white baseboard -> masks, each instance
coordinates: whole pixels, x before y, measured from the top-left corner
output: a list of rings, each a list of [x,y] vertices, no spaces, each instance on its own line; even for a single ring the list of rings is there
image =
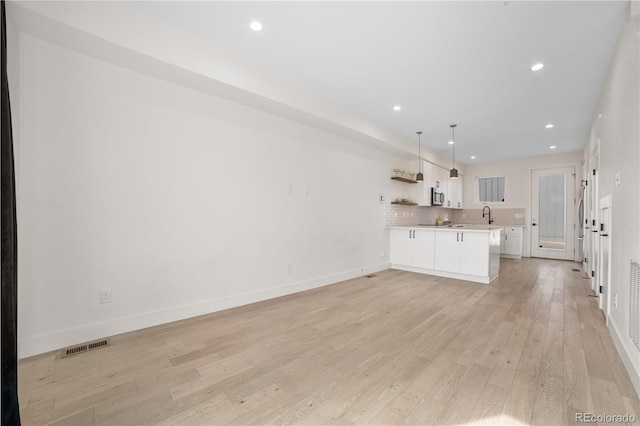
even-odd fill
[[[610,315],[607,325],[613,341],[626,369],[628,374],[637,393],[640,395],[640,372],[638,369],[640,366],[638,363],[634,363],[622,340],[624,336],[619,333],[618,328]],[[640,356],[636,353],[636,359]]]
[[[324,286],[389,269],[389,263],[384,263],[288,284],[249,292],[245,292],[185,305],[123,317],[115,318],[107,321],[85,325],[22,339],[18,340],[18,355],[20,359],[56,350],[73,345],[167,323],[266,300]]]
[[[496,278],[497,276],[493,278],[487,277],[475,276],[441,271],[410,266],[394,264],[391,264],[390,267],[394,269],[437,276],[442,277],[462,280],[475,282],[484,284],[488,284]]]

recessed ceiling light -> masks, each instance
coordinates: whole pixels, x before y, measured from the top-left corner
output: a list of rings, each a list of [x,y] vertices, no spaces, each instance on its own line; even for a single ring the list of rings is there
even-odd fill
[[[454,141],[449,141],[448,143],[449,145],[453,145],[454,143]]]
[[[551,149],[556,149],[557,148],[554,144],[553,146],[548,147]]]
[[[548,123],[550,124],[545,125],[545,128],[549,129],[554,127],[554,124]]]
[[[393,107],[394,112],[395,111],[397,111],[401,110],[401,106],[397,105]]]
[[[252,23],[251,21],[250,27],[252,30],[257,32],[262,30],[263,28],[263,27],[261,23],[257,21],[253,21]]]
[[[476,159],[476,156],[474,155],[469,158],[473,159]]]
[[[542,63],[535,63],[531,68],[532,71],[537,71],[541,70],[544,66],[544,64]]]

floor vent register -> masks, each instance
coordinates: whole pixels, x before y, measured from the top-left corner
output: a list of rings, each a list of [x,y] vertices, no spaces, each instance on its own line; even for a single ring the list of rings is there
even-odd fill
[[[86,343],[63,349],[61,355],[62,358],[82,353],[108,346],[110,346],[110,339],[103,339],[97,341]]]

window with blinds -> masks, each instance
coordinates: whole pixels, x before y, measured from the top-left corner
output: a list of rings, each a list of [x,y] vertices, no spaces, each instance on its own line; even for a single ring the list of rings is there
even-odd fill
[[[477,178],[478,202],[481,203],[505,203],[505,186],[506,184],[504,176],[499,176],[497,177],[485,177]]]

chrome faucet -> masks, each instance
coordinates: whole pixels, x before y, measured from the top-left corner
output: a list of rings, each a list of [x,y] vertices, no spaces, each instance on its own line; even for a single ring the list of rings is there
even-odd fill
[[[489,210],[488,211],[488,224],[492,224],[493,222],[493,220],[491,218],[491,211],[489,206],[484,206],[483,208],[483,212],[482,216],[484,219],[485,215],[485,209]]]

